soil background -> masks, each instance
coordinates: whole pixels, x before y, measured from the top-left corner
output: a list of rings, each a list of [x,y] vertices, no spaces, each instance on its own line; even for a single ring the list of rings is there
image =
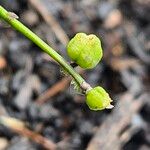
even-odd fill
[[[65,0],[0,0],[0,4],[8,10],[17,14],[20,20],[40,37],[50,45],[69,62],[70,61],[66,53],[66,46],[69,40],[78,32],[84,32],[88,34],[96,34],[101,40],[104,53],[102,60],[93,70],[82,70],[77,67],[77,69],[82,75],[93,87],[99,85],[105,88],[113,100],[114,109],[109,110],[97,111],[95,112],[90,110],[85,103],[85,97],[75,91],[70,83],[70,78],[63,75],[61,69],[56,62],[21,34],[14,30],[7,24],[2,21],[0,23],[0,125],[0,150],[38,150],[47,149],[52,150],[56,149],[65,150],[82,150],[86,149],[91,150],[150,150],[150,66],[150,0]]]

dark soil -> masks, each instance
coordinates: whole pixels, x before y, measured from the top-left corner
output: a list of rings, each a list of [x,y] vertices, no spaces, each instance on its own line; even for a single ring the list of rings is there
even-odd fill
[[[35,101],[44,91],[53,86],[63,78],[63,76],[58,65],[45,54],[35,45],[18,32],[14,30],[6,24],[0,23],[0,115],[8,114],[8,116],[16,118],[26,123],[29,129],[38,133],[57,144],[67,138],[64,145],[59,148],[65,150],[81,150],[86,149],[89,143],[94,136],[98,127],[99,129],[101,125],[112,113],[114,109],[94,112],[90,110],[84,102],[85,97],[72,90],[70,86],[49,99],[44,104],[39,104]],[[104,50],[104,56],[102,60],[95,69],[89,70],[83,73],[84,78],[93,86],[99,85],[105,88],[112,97],[114,106],[121,100],[117,98],[126,92],[132,94],[135,98],[145,93],[148,94],[150,89],[150,17],[150,5],[148,0],[118,0],[114,1],[90,0],[42,0],[42,2],[61,26],[70,39],[78,32],[93,33],[100,37],[102,42],[102,46]],[[58,40],[53,31],[45,22],[37,10],[35,10],[27,0],[1,0],[0,4],[9,10],[14,12],[19,16],[19,20],[21,21],[53,47],[63,56],[69,61],[66,52],[65,46]],[[135,132],[130,133],[130,138],[121,144],[122,150],[146,150],[150,149],[150,102],[148,97],[146,102],[136,114],[139,118],[138,127]],[[42,145],[36,143],[4,126],[0,125],[0,146],[2,138],[7,141],[7,145],[5,149],[10,150],[39,150],[43,149]],[[6,110],[4,114],[1,113],[2,108]],[[118,14],[113,12],[117,10]],[[103,135],[105,139],[108,137]],[[133,123],[129,122],[130,126]],[[28,12],[30,15],[26,16]]]

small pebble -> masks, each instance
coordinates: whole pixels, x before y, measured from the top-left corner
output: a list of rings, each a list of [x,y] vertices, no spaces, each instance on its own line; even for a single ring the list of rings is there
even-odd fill
[[[122,21],[123,17],[122,19],[122,14],[121,13],[118,9],[114,9],[106,18],[104,22],[104,24],[105,28],[110,29],[114,28],[120,25],[121,25]]]
[[[2,56],[0,56],[0,70],[6,68],[7,64],[6,59]]]
[[[21,16],[21,18],[25,24],[30,25],[28,26],[33,26],[37,24],[39,20],[39,18],[37,14],[37,13],[32,10],[28,10],[24,12],[23,12]]]
[[[8,140],[4,138],[0,138],[0,150],[5,150],[8,145]]]

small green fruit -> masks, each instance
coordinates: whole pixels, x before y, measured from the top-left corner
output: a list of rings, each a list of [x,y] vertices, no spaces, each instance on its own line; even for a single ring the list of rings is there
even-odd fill
[[[110,108],[114,107],[110,104],[112,101],[108,94],[102,87],[98,86],[97,87],[90,89],[92,90],[87,91],[86,96],[86,102],[89,107],[91,110],[96,110],[94,111],[98,110],[102,110],[106,108],[110,109]]]
[[[67,46],[67,52],[70,58],[77,64],[81,67],[85,69],[89,69],[93,68],[98,64],[101,59],[103,54],[100,40],[99,39],[96,35],[90,34],[91,35],[87,35],[84,33],[77,33],[70,41]]]

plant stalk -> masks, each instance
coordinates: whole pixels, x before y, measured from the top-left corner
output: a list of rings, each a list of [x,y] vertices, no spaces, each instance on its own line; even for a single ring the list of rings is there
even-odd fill
[[[34,33],[19,21],[18,22],[16,14],[9,12],[1,6],[0,7],[0,19],[4,20],[6,22],[13,27],[13,28],[21,33],[29,39],[39,47],[46,53],[50,56],[62,66],[74,79],[79,85],[82,89],[82,84],[87,82],[74,70],[72,66],[70,66],[64,58],[60,55],[52,48],[41,39]]]

